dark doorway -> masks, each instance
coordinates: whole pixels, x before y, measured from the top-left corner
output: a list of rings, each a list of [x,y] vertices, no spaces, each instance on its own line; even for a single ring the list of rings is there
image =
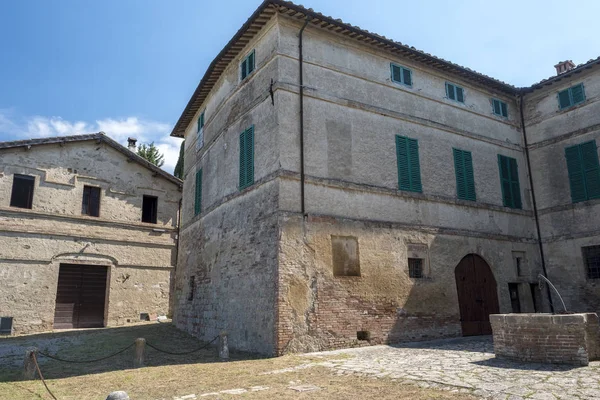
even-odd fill
[[[80,265],[60,264],[55,310],[54,329],[91,328],[104,326],[106,289],[108,268],[103,266]]]
[[[463,336],[485,335],[492,334],[491,325],[489,321],[489,314],[499,313],[499,307],[496,282],[491,269],[484,259],[477,255],[473,254],[469,254],[462,259],[455,270],[455,275],[459,304]]]

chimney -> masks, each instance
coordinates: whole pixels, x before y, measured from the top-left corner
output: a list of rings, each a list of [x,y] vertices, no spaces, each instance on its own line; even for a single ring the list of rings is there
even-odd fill
[[[562,74],[571,70],[577,66],[571,61],[573,60],[567,60],[557,63],[554,67],[556,68],[557,74],[558,75]]]
[[[128,149],[134,152],[135,152],[136,148],[136,145],[137,139],[129,137],[127,140],[128,142]]]

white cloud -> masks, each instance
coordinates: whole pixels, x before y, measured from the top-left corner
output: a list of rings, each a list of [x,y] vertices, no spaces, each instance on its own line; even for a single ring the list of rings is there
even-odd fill
[[[133,137],[138,140],[138,144],[154,142],[164,156],[165,163],[162,168],[172,174],[178,158],[181,139],[170,137],[171,126],[165,123],[133,117],[119,118],[107,118],[92,122],[80,121],[69,121],[59,117],[32,116],[18,120],[11,109],[0,109],[0,141],[7,140],[87,134],[102,131],[119,143],[127,145],[127,137]]]

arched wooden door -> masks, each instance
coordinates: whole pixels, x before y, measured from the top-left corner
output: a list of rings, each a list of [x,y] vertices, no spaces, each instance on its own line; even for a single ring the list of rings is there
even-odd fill
[[[469,254],[462,259],[455,269],[455,274],[458,296],[463,336],[485,335],[492,334],[491,325],[489,319],[489,315],[499,313],[499,306],[497,294],[497,285],[491,269],[484,259],[475,254]]]

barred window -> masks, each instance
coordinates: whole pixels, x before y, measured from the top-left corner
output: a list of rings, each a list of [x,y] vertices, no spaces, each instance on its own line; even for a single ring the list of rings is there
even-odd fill
[[[583,247],[583,254],[585,265],[586,263],[587,277],[589,279],[600,279],[600,245],[595,246]]]
[[[424,277],[423,274],[423,259],[417,258],[409,258],[408,260],[409,272],[409,277],[419,279]]]

